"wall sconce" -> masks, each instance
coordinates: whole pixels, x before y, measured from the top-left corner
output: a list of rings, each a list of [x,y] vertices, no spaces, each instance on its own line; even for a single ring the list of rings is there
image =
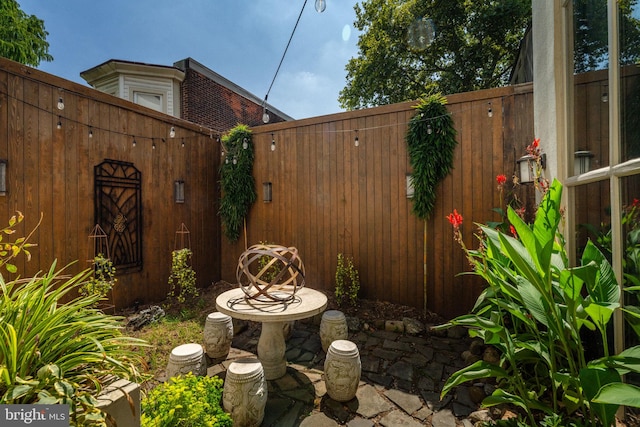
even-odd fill
[[[6,196],[7,187],[6,186],[6,178],[7,164],[7,160],[5,159],[0,159],[0,196]]]
[[[272,202],[272,183],[270,182],[263,182],[263,202],[268,203]]]
[[[413,198],[414,196],[415,191],[413,182],[413,178],[411,174],[407,174],[406,177],[406,197],[409,198]]]
[[[592,159],[593,155],[590,151],[576,151],[574,154],[574,175],[584,174],[590,170],[591,157]]]
[[[185,199],[184,188],[184,181],[180,180],[176,180],[178,181],[174,181],[174,197],[175,203],[184,203]]]
[[[517,160],[519,167],[519,173],[520,183],[530,183],[534,181],[535,176],[533,170],[533,156],[528,154],[524,156]]]

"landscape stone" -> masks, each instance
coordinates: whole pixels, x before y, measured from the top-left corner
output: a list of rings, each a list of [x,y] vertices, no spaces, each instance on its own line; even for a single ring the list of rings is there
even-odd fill
[[[303,419],[301,423],[300,422],[300,427],[337,427],[340,425],[336,421],[328,417],[324,413],[320,412],[319,413],[313,414]]]
[[[404,328],[406,333],[411,335],[415,335],[423,333],[425,329],[425,327],[422,322],[412,318],[406,317],[403,318]]]
[[[434,413],[431,422],[433,427],[456,427],[456,418],[450,410],[444,409]]]
[[[371,418],[380,413],[393,409],[393,406],[386,400],[380,396],[373,386],[367,385],[359,388],[356,394],[359,403],[360,403],[357,409],[357,413],[366,418]]]
[[[381,426],[388,427],[423,427],[423,424],[415,420],[399,410],[395,410],[382,417],[379,422]]]
[[[395,389],[392,389],[385,392],[385,396],[402,408],[406,413],[410,415],[412,414],[422,407],[422,403],[418,396],[403,392]]]

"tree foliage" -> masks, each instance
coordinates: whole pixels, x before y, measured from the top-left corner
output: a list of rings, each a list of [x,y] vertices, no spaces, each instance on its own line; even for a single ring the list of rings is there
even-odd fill
[[[531,0],[507,0],[495,1],[473,0],[365,0],[355,6],[356,15],[355,28],[362,32],[358,43],[359,55],[347,62],[347,84],[340,93],[339,102],[343,108],[354,109],[418,99],[426,94],[438,92],[445,94],[450,94],[500,86],[506,84],[519,49],[520,42],[531,19]],[[435,28],[435,37],[417,44],[412,41],[412,30],[421,23],[432,23]]]
[[[49,53],[49,44],[46,40],[48,33],[45,29],[44,21],[38,18],[34,15],[28,15],[20,9],[19,4],[14,0],[0,0],[0,56],[31,66],[38,66],[41,61],[52,61],[53,57]]]

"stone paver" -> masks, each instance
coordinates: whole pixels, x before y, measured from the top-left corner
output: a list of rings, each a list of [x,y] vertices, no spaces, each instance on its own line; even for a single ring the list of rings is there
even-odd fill
[[[467,388],[462,386],[450,393],[442,402],[439,398],[440,390],[450,372],[465,365],[460,355],[469,348],[470,338],[433,336],[426,330],[415,335],[383,330],[350,330],[349,339],[358,346],[362,363],[361,381],[355,398],[348,402],[335,402],[327,395],[323,375],[325,355],[319,342],[319,318],[314,321],[297,321],[287,343],[286,353],[288,364],[285,376],[268,382],[268,398],[262,427],[330,427],[335,426],[358,427],[382,426],[386,427],[407,426],[459,427],[472,425],[470,414],[478,409]],[[235,359],[243,357],[255,357],[260,325],[250,322],[245,330],[234,338],[229,357],[224,361],[208,368],[208,375],[217,375],[224,379],[228,365]],[[416,324],[412,330],[421,330]]]

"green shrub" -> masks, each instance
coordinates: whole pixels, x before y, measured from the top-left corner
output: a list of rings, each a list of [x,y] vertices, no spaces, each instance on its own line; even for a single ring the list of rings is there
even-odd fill
[[[170,291],[168,295],[171,298],[176,298],[180,303],[184,303],[187,299],[191,299],[198,296],[198,291],[196,285],[196,274],[190,265],[190,261],[192,253],[187,247],[182,249],[172,251],[172,267],[170,276],[168,280],[170,287]]]
[[[103,425],[106,415],[95,408],[97,394],[117,377],[139,382],[142,378],[136,366],[144,366],[143,362],[133,350],[134,346],[144,345],[143,341],[121,335],[121,318],[104,314],[100,311],[92,308],[100,298],[97,294],[77,298],[67,303],[60,303],[67,294],[73,295],[92,272],[87,270],[72,277],[63,275],[63,271],[56,271],[55,261],[49,271],[42,275],[8,282],[0,275],[0,380],[0,404],[62,403],[71,405],[71,425]]]
[[[232,420],[229,414],[224,411],[221,406],[221,401],[223,386],[223,382],[219,377],[195,376],[190,373],[184,376],[177,376],[151,390],[142,402],[141,426],[156,427],[160,426],[165,427],[179,426],[184,427],[221,427],[232,426]]]
[[[104,299],[111,290],[117,281],[115,277],[116,271],[111,260],[102,254],[98,254],[94,259],[93,264],[93,274],[79,289],[80,294],[83,296],[88,296],[94,294],[100,295],[100,299]]]
[[[335,293],[336,301],[340,306],[346,302],[353,306],[355,306],[357,302],[357,298],[360,287],[359,276],[358,271],[355,267],[352,258],[339,253],[337,256],[337,265],[335,277],[336,282]]]
[[[514,237],[486,226],[480,226],[480,249],[467,251],[460,234],[461,216],[455,212],[450,217],[456,240],[461,243],[476,274],[484,278],[488,286],[479,297],[471,313],[452,320],[447,326],[460,325],[468,327],[472,336],[478,336],[501,352],[501,361],[495,365],[481,360],[453,374],[444,385],[442,392],[443,397],[459,384],[484,378],[494,378],[499,382],[496,391],[482,402],[486,406],[509,404],[519,407],[532,425],[580,425],[583,421],[589,425],[611,425],[620,405],[640,407],[640,388],[622,382],[622,375],[631,372],[640,373],[640,346],[629,348],[616,356],[610,353],[607,336],[614,313],[620,309],[620,289],[610,263],[592,242],[587,243],[578,267],[571,267],[565,250],[564,239],[558,228],[562,218],[560,205],[562,186],[555,180],[539,205],[533,225],[527,225],[511,207],[507,212],[514,231]],[[598,332],[601,337],[603,358],[587,361],[581,337],[583,327]]]

